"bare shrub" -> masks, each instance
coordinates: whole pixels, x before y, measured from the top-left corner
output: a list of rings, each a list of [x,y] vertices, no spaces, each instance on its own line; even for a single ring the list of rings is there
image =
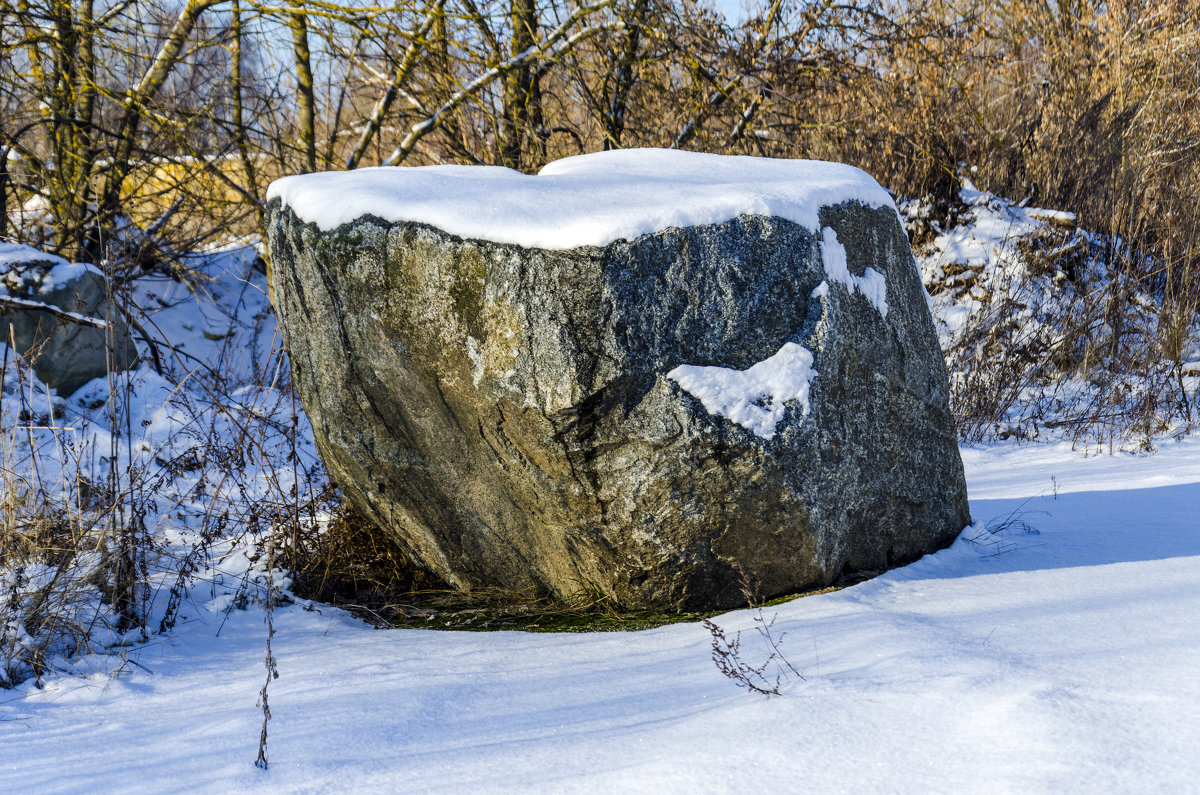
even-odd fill
[[[804,682],[805,678],[780,647],[787,633],[777,633],[774,629],[777,613],[766,619],[756,587],[752,585],[747,574],[742,571],[742,591],[751,610],[757,642],[754,650],[755,658],[763,660],[757,664],[747,660],[747,653],[742,644],[742,631],[737,631],[731,639],[720,626],[710,619],[704,619],[702,623],[711,636],[712,660],[719,671],[739,687],[766,697],[781,695],[784,687],[795,678]]]
[[[32,675],[39,683],[53,655],[78,656],[117,641],[125,629],[114,603],[127,585],[114,565],[116,551],[107,519],[113,495],[102,486],[98,487],[83,474],[79,427],[60,425],[61,407],[32,374],[28,362],[12,355],[11,347],[3,346],[5,357],[0,394],[0,685],[10,686]]]
[[[1122,240],[1081,229],[1070,214],[1044,212],[970,188],[944,221],[932,220],[920,203],[903,203],[915,239],[925,241],[915,246],[934,309],[951,378],[951,403],[960,434],[965,440],[1036,439],[1048,431],[1086,446],[1146,445],[1153,436],[1169,431],[1185,433],[1194,421],[1192,386],[1182,373],[1195,329],[1183,315],[1171,335],[1163,335],[1168,295],[1153,274],[1157,265],[1148,260],[1138,267],[1110,263],[1149,257]],[[952,253],[963,245],[973,252],[964,259]]]
[[[116,299],[155,339],[163,354],[157,372],[147,364],[135,372],[111,372],[107,381],[96,380],[65,402],[34,378],[28,362],[5,345],[4,388],[0,395],[0,607],[1,641],[9,685],[29,676],[40,677],[48,665],[173,630],[196,596],[195,585],[206,580],[214,587],[239,589],[239,603],[270,602],[280,584],[270,576],[272,556],[252,551],[295,542],[301,524],[317,523],[315,495],[325,489],[324,472],[311,449],[301,447],[296,434],[303,420],[287,382],[286,359],[270,336],[264,296],[258,314],[209,319],[219,355],[209,364],[164,338],[154,318],[127,299],[129,290],[146,291],[147,282],[135,280],[120,288],[128,293]],[[192,289],[227,293],[232,288],[248,289],[249,280],[208,285],[200,279]],[[227,303],[242,306],[235,293]]]

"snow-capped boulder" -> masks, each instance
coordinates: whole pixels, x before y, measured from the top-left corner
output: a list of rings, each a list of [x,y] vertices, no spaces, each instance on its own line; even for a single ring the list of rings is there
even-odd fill
[[[39,379],[62,395],[68,395],[90,380],[107,375],[110,363],[121,369],[132,367],[137,361],[136,347],[127,325],[117,312],[109,313],[103,274],[93,266],[70,262],[23,245],[0,242],[0,329],[5,345],[15,340],[18,354],[31,357],[33,369]]]
[[[269,230],[275,297],[290,350],[294,379],[328,469],[351,501],[431,569],[456,586],[601,594],[628,608],[699,609],[741,604],[741,573],[766,596],[825,585],[852,571],[880,571],[952,542],[969,519],[963,472],[948,406],[947,376],[917,272],[891,198],[866,174],[844,165],[628,149],[558,161],[535,176],[483,167],[397,168],[288,178],[272,185]]]

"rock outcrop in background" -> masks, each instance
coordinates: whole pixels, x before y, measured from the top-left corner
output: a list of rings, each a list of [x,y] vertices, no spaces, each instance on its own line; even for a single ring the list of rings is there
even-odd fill
[[[69,395],[90,380],[107,375],[110,368],[121,370],[135,366],[138,358],[135,344],[127,325],[118,312],[110,312],[104,276],[93,266],[73,263],[25,246],[0,242],[0,257],[12,265],[0,287],[0,313],[1,344],[15,343],[17,354],[29,357],[38,378],[64,396]]]
[[[365,216],[329,229],[298,216],[285,193],[271,204],[269,234],[276,304],[285,328],[295,382],[329,471],[350,500],[429,568],[459,588],[494,586],[564,595],[582,591],[603,594],[628,608],[695,609],[741,604],[742,572],[765,596],[828,584],[848,572],[885,570],[949,543],[969,520],[963,474],[948,406],[947,378],[917,271],[894,208],[849,200],[811,208],[816,229],[779,217],[751,213],[715,223],[668,227],[630,239],[553,250],[458,236],[418,221]]]

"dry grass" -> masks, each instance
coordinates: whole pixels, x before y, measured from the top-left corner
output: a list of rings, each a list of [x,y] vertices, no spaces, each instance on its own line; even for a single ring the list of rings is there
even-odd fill
[[[117,624],[117,615],[103,606],[117,584],[110,575],[113,546],[104,521],[105,502],[80,473],[77,430],[57,423],[55,404],[46,396],[37,394],[25,361],[5,361],[0,378],[13,388],[6,394],[0,389],[0,686],[10,686],[31,675],[39,680],[47,668],[47,658],[55,653],[86,654],[95,643],[102,644]]]
[[[449,587],[435,576],[417,568],[403,551],[345,502],[338,491],[330,485],[318,498],[321,502],[320,513],[331,517],[328,523],[312,523],[303,527],[284,551],[281,563],[292,574],[292,590],[297,596],[342,605],[352,605],[362,614],[403,615],[405,610],[420,612],[414,606],[403,604],[419,593],[447,591]]]
[[[319,497],[323,505],[315,513],[332,516],[328,524],[310,524],[302,528],[293,545],[284,551],[280,563],[292,576],[291,591],[295,596],[337,605],[378,626],[478,630],[519,629],[529,631],[629,631],[683,621],[695,621],[714,613],[669,614],[652,611],[621,611],[602,596],[582,592],[565,599],[498,589],[455,590],[432,574],[419,568],[394,542],[342,500],[336,489],[329,488]]]

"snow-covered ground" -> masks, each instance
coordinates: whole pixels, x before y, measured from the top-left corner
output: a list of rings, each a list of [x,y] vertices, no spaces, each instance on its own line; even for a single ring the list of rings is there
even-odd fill
[[[1081,456],[1052,445],[965,449],[973,515],[979,523],[1014,516],[1038,532],[1015,526],[992,537],[978,525],[950,548],[854,587],[766,609],[787,633],[782,648],[805,676],[769,699],[747,693],[720,675],[709,658],[709,634],[697,623],[619,634],[544,634],[374,630],[334,608],[297,604],[277,610],[274,646],[281,677],[270,684],[269,771],[253,767],[262,716],[255,703],[264,679],[264,613],[256,608],[221,615],[219,598],[184,631],[131,651],[121,672],[57,677],[39,691],[30,684],[0,695],[0,790],[12,792],[209,790],[350,791],[961,791],[1184,792],[1200,782],[1200,554],[1200,439],[1163,443],[1156,455]],[[753,612],[740,610],[717,619],[728,630],[752,628]],[[752,631],[742,634],[746,659],[766,658]]]

